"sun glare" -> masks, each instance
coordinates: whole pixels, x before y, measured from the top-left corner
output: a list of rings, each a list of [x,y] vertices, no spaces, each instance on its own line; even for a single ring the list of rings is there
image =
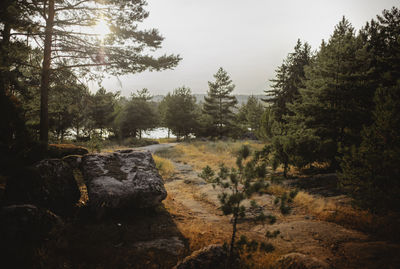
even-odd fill
[[[110,30],[105,20],[104,19],[100,19],[97,24],[93,27],[93,33],[97,35],[98,35],[99,39],[103,40],[110,32]]]

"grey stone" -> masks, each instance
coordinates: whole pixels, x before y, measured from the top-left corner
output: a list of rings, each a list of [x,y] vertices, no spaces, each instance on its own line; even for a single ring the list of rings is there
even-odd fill
[[[151,153],[147,151],[125,150],[121,150],[112,153],[92,154],[85,155],[82,160],[82,172],[87,186],[90,206],[96,208],[150,208],[159,205],[163,199],[167,196],[163,181],[157,170],[153,159]]]

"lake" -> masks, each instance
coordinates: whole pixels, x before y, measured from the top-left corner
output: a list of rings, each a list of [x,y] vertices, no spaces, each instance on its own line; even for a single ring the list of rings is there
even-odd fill
[[[163,138],[167,138],[168,136],[168,129],[166,128],[157,128],[150,131],[144,132],[142,134],[142,138],[150,138],[154,139]],[[170,136],[170,138],[175,138],[177,137],[173,135],[171,131]]]

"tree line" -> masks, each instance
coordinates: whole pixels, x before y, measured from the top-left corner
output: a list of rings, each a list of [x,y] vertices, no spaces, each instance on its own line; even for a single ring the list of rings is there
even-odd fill
[[[260,119],[264,111],[264,106],[256,97],[250,96],[247,102],[238,108],[236,98],[231,94],[235,86],[226,71],[220,68],[214,77],[215,81],[209,82],[210,88],[204,102],[198,103],[190,88],[184,86],[177,88],[168,94],[159,102],[153,101],[149,90],[145,88],[132,93],[129,97],[121,96],[119,92],[108,92],[102,87],[92,94],[87,87],[81,83],[68,71],[63,72],[63,77],[58,77],[57,81],[49,94],[49,106],[48,111],[49,121],[50,141],[61,143],[66,140],[83,141],[89,140],[94,136],[104,139],[113,139],[119,141],[129,138],[141,138],[144,131],[148,131],[158,127],[165,127],[179,140],[190,136],[219,138],[226,137],[239,138],[247,132],[258,132],[260,127]],[[38,140],[40,132],[40,104],[38,88],[31,88],[28,97],[21,96],[20,100],[26,127],[31,136]]]
[[[340,186],[354,196],[360,205],[378,211],[393,210],[398,211],[400,207],[400,171],[398,166],[400,157],[400,10],[394,7],[390,10],[384,10],[381,15],[367,23],[360,31],[356,32],[348,20],[344,17],[336,26],[328,41],[323,41],[317,51],[312,52],[308,44],[298,41],[294,49],[277,69],[275,78],[271,80],[271,89],[266,91],[265,101],[270,105],[262,119],[263,135],[270,140],[273,148],[274,166],[283,165],[285,177],[290,167],[304,168],[323,165],[327,169],[339,172]]]

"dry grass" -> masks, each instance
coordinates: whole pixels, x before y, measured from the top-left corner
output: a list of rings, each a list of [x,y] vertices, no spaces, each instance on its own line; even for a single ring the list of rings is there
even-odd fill
[[[367,232],[376,232],[380,227],[385,226],[389,229],[393,230],[386,219],[375,216],[368,211],[355,208],[352,206],[348,198],[344,197],[345,203],[335,198],[323,197],[310,194],[304,191],[299,191],[293,200],[293,205],[298,208],[303,210],[306,214],[315,216],[318,219],[324,221],[332,222],[343,226],[349,228]],[[294,189],[284,185],[272,183],[267,189],[267,193],[277,196],[279,196]]]
[[[175,172],[175,168],[172,162],[168,159],[161,157],[157,155],[153,155],[153,158],[156,164],[156,166],[161,176],[165,179],[169,179]]]
[[[235,155],[242,145],[246,144],[250,146],[252,150],[261,150],[264,144],[260,144],[252,142],[229,142],[217,141],[215,142],[202,142],[182,143],[177,145],[173,150],[176,151],[178,157],[176,159],[182,162],[188,163],[197,170],[201,170],[203,168],[208,165],[214,169],[218,169],[219,165],[223,163],[228,167],[235,167]]]
[[[316,197],[303,191],[299,191],[295,198],[294,197],[294,202],[296,205],[306,209],[307,212],[312,214],[316,216],[325,216],[334,211],[337,207],[335,203],[326,199],[318,197]]]
[[[285,186],[284,185],[271,183],[267,189],[266,192],[275,196],[281,196],[285,193],[289,191],[291,189]]]
[[[246,252],[243,254],[241,258],[244,263],[250,268],[255,269],[259,269],[272,268],[271,266],[276,263],[276,261],[280,258],[280,254],[276,253],[275,251],[271,253],[266,253],[263,251],[259,251],[255,252],[247,253]]]
[[[355,208],[347,201],[346,203],[342,203],[326,198],[319,197],[300,191],[294,199],[294,204],[304,209],[307,213],[315,216],[320,220],[331,222],[335,223],[348,228],[359,230],[364,232],[378,234],[387,237],[396,237],[396,231],[398,228],[396,222],[396,216],[377,216],[366,210]]]
[[[80,190],[81,196],[77,204],[78,207],[85,206],[89,200],[88,195],[87,187],[84,181],[83,176],[80,170],[76,169],[73,170],[73,175],[77,183]]]

